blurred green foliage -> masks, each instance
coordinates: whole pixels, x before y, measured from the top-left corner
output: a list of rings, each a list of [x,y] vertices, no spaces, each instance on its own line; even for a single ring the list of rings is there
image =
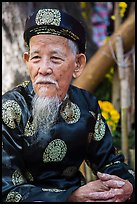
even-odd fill
[[[111,67],[108,73],[106,74],[104,79],[103,80],[98,86],[95,92],[94,91],[94,95],[99,99],[97,100],[105,100],[111,102],[112,94],[112,82],[114,74],[114,67]]]

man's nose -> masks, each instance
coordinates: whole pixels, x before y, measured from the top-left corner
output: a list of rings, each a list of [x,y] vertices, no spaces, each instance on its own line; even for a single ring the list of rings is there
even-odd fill
[[[38,72],[43,75],[51,74],[52,73],[52,69],[49,62],[45,60],[43,60],[43,61],[40,65]]]

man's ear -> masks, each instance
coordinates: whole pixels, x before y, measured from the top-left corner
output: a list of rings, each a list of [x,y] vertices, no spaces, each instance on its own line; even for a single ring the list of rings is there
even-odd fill
[[[84,69],[86,65],[86,56],[82,53],[81,53],[77,55],[76,64],[75,70],[74,70],[73,74],[73,78],[76,78],[80,76]]]
[[[24,52],[23,57],[24,62],[27,63],[29,60],[29,52]]]

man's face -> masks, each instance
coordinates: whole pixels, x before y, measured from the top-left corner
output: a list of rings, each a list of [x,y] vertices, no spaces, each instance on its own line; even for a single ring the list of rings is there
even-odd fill
[[[37,36],[33,36],[30,40],[30,52],[31,53],[23,55],[26,56],[24,58],[28,67],[29,71],[30,77],[32,81],[35,93],[39,95],[40,96],[49,96],[49,97],[53,96],[57,96],[62,99],[63,99],[67,92],[69,85],[71,82],[73,73],[77,66],[76,57],[73,53],[71,49],[68,45],[67,39],[63,37],[59,36],[51,35],[35,35]]]

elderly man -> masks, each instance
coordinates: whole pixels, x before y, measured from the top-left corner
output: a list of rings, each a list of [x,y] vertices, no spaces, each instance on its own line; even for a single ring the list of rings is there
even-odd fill
[[[101,114],[97,99],[86,91],[71,85],[72,78],[76,78],[80,76],[86,64],[85,47],[85,43],[86,39],[84,30],[82,26],[78,21],[68,14],[57,9],[40,9],[27,18],[24,34],[24,39],[27,45],[28,49],[24,54],[24,60],[28,68],[31,80],[30,82],[24,82],[3,95],[2,106],[3,138],[2,144],[3,162],[3,186],[2,190],[3,194],[2,200],[5,202],[34,202],[38,201],[45,202],[125,202],[134,197],[134,178],[132,170],[125,164],[123,155],[116,153],[116,150],[112,143],[112,137],[106,122]],[[87,183],[82,183],[83,177],[79,169],[80,165],[85,160],[97,176],[97,180]]]

